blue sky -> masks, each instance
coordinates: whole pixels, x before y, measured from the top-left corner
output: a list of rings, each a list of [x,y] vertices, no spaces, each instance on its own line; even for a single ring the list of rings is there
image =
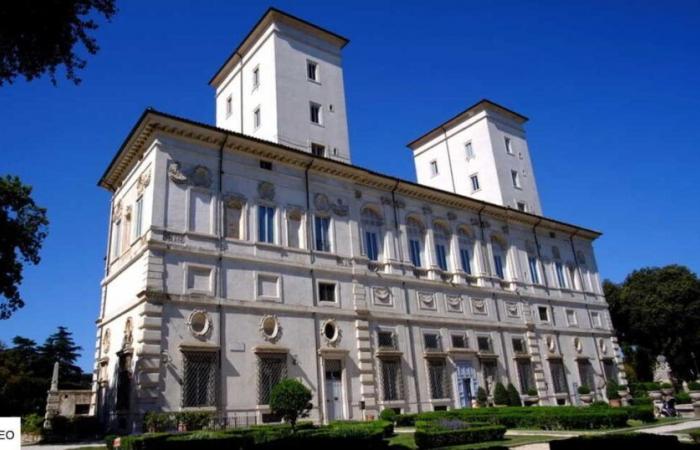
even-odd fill
[[[353,163],[410,180],[415,178],[412,160],[405,144],[481,98],[489,98],[531,118],[526,127],[544,211],[547,216],[604,231],[595,248],[602,276],[619,282],[636,267],[681,263],[700,271],[700,225],[698,169],[700,165],[699,87],[700,7],[699,1],[654,3],[649,1],[527,2],[520,1],[382,2],[279,1],[273,5],[348,37],[351,41],[344,51],[345,82]],[[47,208],[51,224],[39,266],[26,269],[22,292],[28,305],[10,320],[0,322],[0,340],[7,341],[18,334],[41,341],[59,325],[67,325],[84,349],[81,366],[91,368],[108,222],[109,194],[95,184],[140,113],[148,106],[212,124],[214,120],[213,92],[206,82],[267,8],[266,2],[119,1],[119,14],[95,34],[102,50],[88,62],[80,87],[61,79],[56,88],[46,79],[0,87],[0,174],[14,173],[33,186],[37,202]]]

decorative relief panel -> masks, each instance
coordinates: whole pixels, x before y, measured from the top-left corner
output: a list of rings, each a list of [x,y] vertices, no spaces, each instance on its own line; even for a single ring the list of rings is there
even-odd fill
[[[145,170],[139,177],[137,181],[137,194],[141,194],[150,183],[151,177],[151,171],[149,170]]]
[[[372,287],[372,296],[376,305],[385,306],[393,306],[393,298],[392,293],[390,289],[382,286],[383,287]]]
[[[487,315],[488,313],[488,309],[486,300],[484,299],[473,298],[471,301],[472,313],[478,315]]]
[[[188,171],[184,170],[180,162],[176,161],[170,161],[168,168],[168,176],[170,180],[177,184],[190,184],[197,187],[210,188],[212,183],[212,177],[210,169],[201,165],[197,165],[193,167]]]
[[[112,221],[115,222],[121,219],[122,213],[122,205],[121,200],[119,200],[113,205],[112,214]]]
[[[418,291],[417,296],[420,309],[425,309],[434,310],[436,309],[435,294],[431,292],[422,292]]]
[[[520,317],[520,307],[519,303],[515,302],[510,302],[510,301],[505,303],[507,315],[513,318]]]
[[[326,212],[330,209],[330,203],[327,196],[326,195],[321,193],[317,193],[314,197],[314,205],[317,211]]]
[[[187,182],[187,177],[183,171],[182,171],[180,162],[176,161],[170,161],[168,168],[168,175],[171,181],[177,184],[183,184]]]
[[[229,193],[224,195],[223,199],[225,207],[230,208],[235,208],[239,209],[243,207],[247,201],[246,197],[241,194],[235,193]]]
[[[212,183],[211,171],[205,166],[198,165],[193,168],[190,176],[192,185],[199,187],[210,188]]]
[[[272,183],[264,181],[260,181],[258,185],[257,190],[259,197],[264,200],[273,201],[275,197],[275,187]]]
[[[463,312],[463,304],[461,296],[457,295],[452,295],[448,294],[446,297],[446,307],[447,311],[454,312]]]

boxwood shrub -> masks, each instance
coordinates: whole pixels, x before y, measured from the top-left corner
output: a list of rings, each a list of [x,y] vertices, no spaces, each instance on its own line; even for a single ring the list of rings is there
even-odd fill
[[[625,449],[646,450],[656,450],[661,449],[668,450],[682,448],[677,437],[668,435],[658,435],[643,433],[628,433],[624,434],[610,434],[587,436],[582,436],[561,440],[550,441],[550,450],[580,450],[603,449]]]
[[[418,447],[422,449],[475,443],[499,440],[503,439],[506,430],[506,426],[484,423],[470,423],[455,419],[436,419],[432,420],[422,420],[416,421],[416,431],[414,435],[415,442]]]
[[[415,421],[418,414],[414,413],[409,413],[403,414],[398,415],[395,422],[397,427],[411,427],[415,425]]]

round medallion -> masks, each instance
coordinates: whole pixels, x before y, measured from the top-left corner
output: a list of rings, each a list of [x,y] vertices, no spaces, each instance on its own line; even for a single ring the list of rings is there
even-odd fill
[[[207,335],[211,329],[211,319],[207,313],[203,310],[193,310],[188,319],[188,325],[191,332],[194,336],[201,337]]]
[[[281,329],[278,318],[273,315],[266,315],[261,319],[259,329],[261,334],[264,339],[270,342],[274,342],[278,340],[281,336]]]
[[[337,344],[339,342],[341,335],[340,329],[338,327],[334,319],[329,319],[322,323],[321,330],[322,337],[325,339],[328,344],[333,345]]]

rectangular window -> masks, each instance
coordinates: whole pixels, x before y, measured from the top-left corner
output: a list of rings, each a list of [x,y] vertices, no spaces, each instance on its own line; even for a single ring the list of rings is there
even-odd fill
[[[232,96],[230,95],[226,98],[225,103],[225,109],[226,117],[229,117],[232,113]]]
[[[449,377],[445,360],[443,359],[431,359],[427,360],[429,376],[431,399],[443,399],[450,398]]]
[[[520,393],[527,394],[528,390],[533,389],[537,389],[534,380],[534,375],[531,363],[529,359],[519,359],[517,362],[518,375],[520,383]]]
[[[435,176],[438,175],[438,165],[436,160],[434,160],[430,162],[430,168],[431,176]]]
[[[325,155],[325,146],[319,144],[313,143],[311,145],[311,151],[312,155],[322,157],[326,156]]]
[[[566,379],[566,374],[563,362],[560,360],[550,360],[549,363],[554,392],[557,393],[568,393],[568,385]]]
[[[392,349],[396,350],[398,348],[394,333],[390,331],[378,331],[377,336],[377,342],[379,348]]]
[[[420,256],[421,246],[420,241],[413,239],[409,240],[409,246],[411,262],[415,267],[421,267],[421,254]]]
[[[491,337],[487,336],[478,336],[477,339],[478,350],[481,352],[492,353]]]
[[[270,170],[270,172],[273,168],[272,162],[270,161],[268,161],[260,160],[259,163],[260,168],[266,170]]]
[[[519,173],[515,170],[511,170],[511,175],[513,187],[518,188],[518,189],[521,188]]]
[[[537,258],[533,256],[529,256],[528,258],[528,262],[532,284],[540,284],[538,271]]]
[[[315,228],[314,226],[315,236],[315,249],[318,251],[329,252],[331,251],[330,232],[330,217],[321,217],[317,216],[314,218]]]
[[[517,202],[517,206],[518,210],[523,212],[527,212],[527,204],[523,202]]]
[[[258,405],[268,405],[270,400],[270,395],[273,388],[281,381],[287,377],[287,370],[286,355],[279,356],[277,355],[259,355],[258,380]]]
[[[217,377],[218,373],[217,366],[217,352],[189,352],[183,352],[182,407],[205,407],[216,406],[217,396]]]
[[[481,188],[480,187],[478,176],[477,174],[473,174],[475,175],[470,176],[470,178],[472,186],[472,191],[477,191]]]
[[[602,361],[603,365],[604,374],[607,382],[609,383],[612,381],[617,382],[617,368],[613,360],[609,359],[605,359]]]
[[[577,324],[577,318],[575,310],[569,309],[566,310],[566,314],[567,324],[570,326],[576,326]]]
[[[307,61],[307,78],[312,81],[318,81],[318,64],[315,62],[311,61]]]
[[[293,213],[288,215],[288,219],[287,224],[288,230],[287,243],[288,247],[297,248],[301,248],[301,243],[302,239],[301,232],[301,215],[297,213]]]
[[[377,233],[370,231],[365,231],[365,247],[367,256],[369,260],[374,261],[378,261],[378,244]]]
[[[540,321],[545,322],[549,322],[549,308],[545,306],[539,306],[538,309],[538,316]]]
[[[527,353],[524,339],[520,337],[516,338],[513,338],[512,341],[513,351],[520,354]]]
[[[322,121],[321,104],[313,103],[314,102],[310,103],[310,118],[311,122],[318,124],[322,124]]]
[[[382,382],[382,393],[384,401],[403,400],[403,390],[401,368],[401,359],[380,359]]]
[[[468,250],[464,248],[460,248],[460,257],[461,267],[464,273],[471,274],[470,257],[469,252]]]
[[[601,318],[600,313],[596,312],[591,312],[591,316],[592,326],[595,328],[602,328],[602,322]]]
[[[440,337],[437,333],[424,333],[424,347],[426,351],[441,351],[442,349]]]
[[[135,211],[134,234],[133,239],[135,240],[139,238],[142,234],[143,212],[143,197],[141,196],[137,198],[135,205]]]
[[[504,137],[504,141],[505,147],[507,153],[513,155],[514,153],[512,144],[512,140],[508,137]]]
[[[578,360],[578,367],[580,379],[580,386],[586,386],[592,390],[595,389],[595,382],[593,369],[591,364],[589,360]]]
[[[452,348],[464,349],[468,348],[468,341],[467,337],[463,334],[452,334],[451,337]]]
[[[482,374],[485,384],[485,388],[487,392],[492,392],[493,387],[498,380],[498,371],[497,364],[495,360],[486,360],[481,363],[482,367]]]
[[[555,262],[555,268],[558,284],[559,287],[563,289],[568,288],[567,282],[566,279],[563,268],[563,264],[559,262]]]
[[[504,274],[502,260],[500,255],[494,255],[494,266],[496,274],[500,279],[505,279]]]
[[[235,239],[242,239],[241,227],[242,209],[242,205],[236,204],[237,205],[226,206],[224,211],[225,217],[225,237]]]
[[[113,240],[112,251],[112,257],[115,258],[121,255],[121,219],[113,224],[112,235]]]
[[[255,67],[253,70],[253,75],[252,79],[253,83],[253,89],[255,89],[259,87],[260,81],[260,71],[259,67]]]
[[[258,208],[258,241],[272,244],[275,243],[274,223],[275,209],[271,207],[260,205]]]
[[[321,282],[318,284],[319,302],[336,302],[336,285],[333,283],[327,283]]]
[[[472,160],[475,156],[472,143],[471,142],[467,142],[466,144],[465,142],[465,156],[467,160]]]
[[[435,244],[437,263],[440,269],[444,271],[448,271],[447,260],[446,249],[444,245],[440,244]]]
[[[260,127],[261,123],[261,112],[260,107],[258,107],[254,110],[253,115],[253,119],[254,129],[258,129]]]

